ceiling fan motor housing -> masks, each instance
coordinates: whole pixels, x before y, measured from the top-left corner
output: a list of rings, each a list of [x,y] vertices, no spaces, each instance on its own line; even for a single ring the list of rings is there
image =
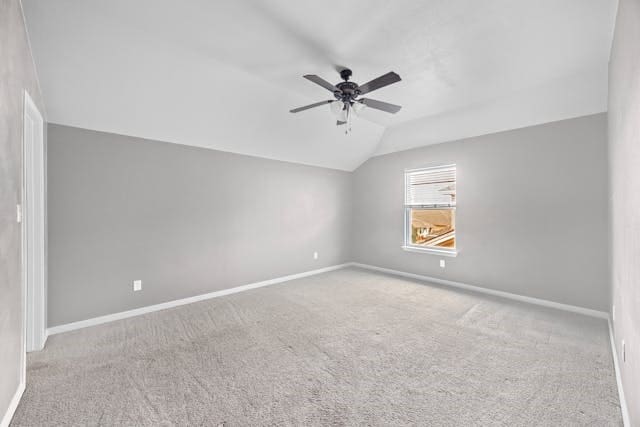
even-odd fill
[[[339,90],[334,92],[334,95],[337,100],[347,103],[352,104],[356,97],[361,93],[358,89],[358,84],[348,81],[352,74],[352,71],[349,69],[344,69],[340,71],[340,75],[344,82],[340,82],[335,85]]]

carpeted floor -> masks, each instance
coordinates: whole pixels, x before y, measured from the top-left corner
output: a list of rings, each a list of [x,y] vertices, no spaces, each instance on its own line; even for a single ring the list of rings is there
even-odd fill
[[[26,392],[12,422],[12,426],[113,425],[408,425],[503,425],[507,426],[622,425],[606,321],[355,269],[342,270],[50,337],[44,351],[29,355]]]

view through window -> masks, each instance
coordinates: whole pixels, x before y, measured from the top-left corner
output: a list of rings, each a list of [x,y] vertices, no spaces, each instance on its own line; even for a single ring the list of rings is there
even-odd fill
[[[443,250],[455,250],[456,244],[455,232],[456,186],[456,165],[448,165],[436,167],[405,171],[405,245],[420,248],[435,248]]]

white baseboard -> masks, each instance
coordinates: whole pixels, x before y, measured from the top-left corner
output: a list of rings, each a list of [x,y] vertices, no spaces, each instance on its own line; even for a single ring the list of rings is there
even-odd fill
[[[170,308],[236,293],[293,280],[323,273],[347,267],[351,263],[346,263],[318,269],[253,283],[232,288],[195,296],[125,311],[65,324],[52,327],[46,330],[46,336],[57,334],[83,328],[110,322]]]
[[[617,385],[623,421],[623,425],[626,427],[631,427],[628,409],[626,402],[622,383],[621,374],[618,361],[618,354],[615,345],[615,337],[612,325],[613,321],[610,316],[608,319],[609,332],[611,348],[614,366]]]
[[[362,268],[386,273],[398,276],[405,277],[457,288],[509,299],[572,312],[600,318],[608,320],[609,314],[605,312],[582,307],[565,304],[542,299],[505,292],[448,280],[405,272],[356,262],[352,262],[350,265]]]
[[[353,266],[419,280],[506,298],[578,313],[601,318],[608,319],[608,313],[581,307],[574,306],[541,299],[504,292],[433,277],[404,272],[355,262],[346,263],[254,283],[163,303],[111,314],[52,327],[46,330],[46,337],[65,332],[119,320],[169,308],[258,288],[340,269],[349,266]]]
[[[8,427],[18,406],[18,405],[25,390],[25,383],[21,381],[11,401],[7,410],[2,418],[0,422],[0,427]]]

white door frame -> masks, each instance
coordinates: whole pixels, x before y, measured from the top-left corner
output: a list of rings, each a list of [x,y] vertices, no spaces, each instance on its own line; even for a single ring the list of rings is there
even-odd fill
[[[23,151],[22,208],[18,215],[22,218],[22,253],[23,293],[25,300],[25,329],[24,334],[26,352],[41,350],[46,342],[45,295],[45,214],[44,137],[44,121],[42,116],[29,94],[25,90],[24,96]]]

